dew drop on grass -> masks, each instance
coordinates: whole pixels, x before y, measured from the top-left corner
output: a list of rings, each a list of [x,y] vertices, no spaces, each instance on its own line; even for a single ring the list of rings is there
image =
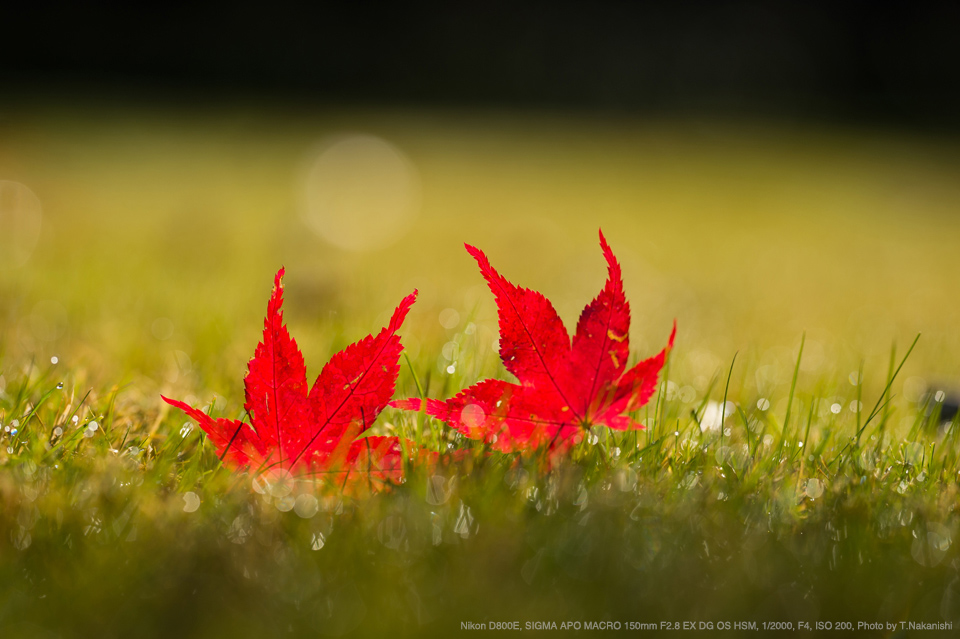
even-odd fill
[[[13,448],[8,446],[6,450],[7,453],[9,454],[13,454],[14,450]]]
[[[74,415],[71,420],[72,424],[76,425],[79,421],[79,417],[78,415]]]
[[[757,406],[758,410],[762,411],[766,411],[770,408],[770,404],[769,400],[765,398],[758,399]]]
[[[943,402],[945,398],[945,394],[943,390],[939,390],[935,393],[934,397],[935,401],[939,403]]]
[[[288,512],[293,509],[296,503],[295,498],[291,495],[287,495],[287,496],[276,499],[275,505],[278,510],[282,512]]]
[[[842,409],[842,405],[838,403],[833,403],[830,407],[830,412],[834,414],[838,414],[840,413]]]
[[[59,360],[57,356],[52,356],[50,360],[51,364],[54,365],[58,364]]]
[[[192,513],[198,510],[201,502],[200,498],[196,493],[191,491],[184,494],[183,497],[184,504],[183,511],[188,513]]]
[[[445,369],[447,373],[453,375],[456,371],[456,365],[455,363],[446,367],[446,369]]]
[[[11,437],[16,436],[18,433],[19,432],[17,428],[13,428],[12,430],[11,428],[10,435]]]
[[[57,390],[61,390],[64,388],[64,384],[65,383],[61,382],[57,384],[56,388]]]
[[[595,445],[599,442],[599,438],[597,434],[590,432],[587,437],[587,440],[590,445]]]
[[[53,431],[53,435],[54,437],[58,437],[62,436],[63,431],[61,427],[57,426]]]
[[[193,427],[193,424],[187,421],[180,430],[180,434],[182,438],[186,438],[192,431]]]
[[[854,413],[862,411],[862,402],[856,400],[852,400],[849,405],[849,410]]]

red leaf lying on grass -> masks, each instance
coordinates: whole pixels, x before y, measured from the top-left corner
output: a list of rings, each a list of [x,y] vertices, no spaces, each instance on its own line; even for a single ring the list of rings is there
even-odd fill
[[[357,437],[370,427],[393,395],[399,369],[398,360],[402,348],[397,332],[416,297],[416,290],[399,304],[387,326],[375,336],[369,335],[336,354],[324,367],[309,393],[303,355],[282,321],[282,278],[283,268],[277,273],[264,324],[263,337],[249,363],[245,382],[246,410],[253,424],[221,418],[215,419],[181,402],[163,397],[164,401],[181,409],[197,422],[213,443],[224,462],[235,468],[249,467],[256,471],[269,469],[284,470],[296,474],[343,474],[338,480],[345,481],[351,473],[378,480],[398,480],[401,472],[401,447],[397,437]]]
[[[541,293],[515,286],[499,274],[480,250],[467,244],[466,249],[476,260],[497,301],[500,333],[500,356],[507,370],[519,378],[519,385],[487,378],[446,401],[428,399],[424,410],[472,438],[484,440],[496,450],[510,452],[547,444],[553,449],[574,444],[586,429],[597,423],[619,430],[644,428],[625,414],[646,405],[656,388],[658,375],[675,340],[675,325],[667,346],[658,354],[625,371],[629,352],[629,307],[623,292],[620,267],[601,231],[599,240],[608,265],[608,278],[602,291],[582,312],[572,342],[551,303]],[[416,411],[422,409],[419,398],[393,401],[395,407]]]

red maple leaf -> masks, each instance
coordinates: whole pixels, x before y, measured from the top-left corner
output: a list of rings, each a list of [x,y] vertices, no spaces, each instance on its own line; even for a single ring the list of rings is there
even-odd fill
[[[416,291],[405,298],[396,309],[388,325],[375,336],[369,335],[334,355],[325,366],[309,392],[303,355],[283,323],[282,300],[284,268],[276,274],[273,291],[268,304],[262,340],[257,346],[244,380],[246,401],[244,406],[253,424],[222,418],[216,419],[182,402],[162,397],[164,401],[181,409],[196,421],[214,444],[221,459],[234,468],[250,467],[257,471],[268,469],[296,474],[359,473],[380,480],[398,480],[401,468],[401,445],[396,437],[357,437],[370,427],[393,395],[399,369],[398,360],[402,348],[397,332],[416,297]]]
[[[625,370],[629,352],[629,305],[624,296],[620,267],[601,231],[599,240],[608,265],[608,278],[602,291],[582,312],[572,342],[552,304],[539,292],[516,286],[497,273],[481,250],[466,244],[466,249],[476,260],[497,302],[500,334],[500,356],[507,370],[518,378],[519,384],[493,379],[481,381],[446,401],[427,399],[425,411],[472,438],[483,440],[499,451],[509,452],[547,444],[554,448],[572,445],[592,426],[599,423],[618,430],[644,428],[625,414],[645,406],[656,388],[659,373],[675,340],[675,324],[667,345],[660,353]],[[419,398],[392,402],[395,407],[417,411],[422,408]]]

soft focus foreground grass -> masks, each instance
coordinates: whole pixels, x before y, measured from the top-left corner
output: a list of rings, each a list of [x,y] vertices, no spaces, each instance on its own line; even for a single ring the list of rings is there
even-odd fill
[[[878,620],[960,618],[960,565],[956,556],[957,436],[919,403],[926,385],[956,382],[960,312],[950,240],[960,228],[957,144],[884,133],[692,122],[580,121],[562,118],[204,108],[161,111],[90,105],[71,108],[21,104],[5,108],[0,126],[0,178],[27,185],[43,202],[43,232],[29,263],[0,273],[0,422],[20,426],[0,442],[0,630],[26,636],[152,635],[243,636],[350,631],[448,634],[466,620]],[[411,467],[406,484],[371,498],[304,483],[302,499],[251,492],[249,479],[226,472],[182,416],[160,405],[160,392],[236,416],[242,412],[242,376],[257,339],[273,272],[286,264],[286,317],[314,376],[331,353],[382,325],[393,306],[415,286],[422,294],[403,331],[413,368],[432,396],[446,396],[485,375],[504,375],[495,354],[496,310],[461,242],[478,244],[509,279],[550,296],[569,327],[606,276],[595,234],[600,225],[623,263],[635,358],[660,349],[675,317],[681,327],[665,385],[641,415],[649,429],[627,436],[602,430],[567,463],[547,473],[536,458],[472,455],[434,468]],[[419,174],[422,210],[407,232],[388,248],[357,253],[331,247],[310,232],[298,214],[305,166],[328,136],[360,131],[382,136],[407,154]],[[465,446],[439,426],[386,410],[378,429],[402,432],[432,451]],[[855,440],[899,359],[919,331],[925,333],[891,387],[892,399]],[[705,428],[724,391],[736,351],[724,429]],[[403,366],[397,396],[417,393],[410,368]],[[793,402],[790,393],[800,336],[807,331]]]
[[[467,457],[409,467],[405,483],[375,496],[304,481],[291,492],[252,492],[249,478],[222,469],[195,429],[178,430],[181,418],[168,419],[151,438],[144,417],[111,397],[88,398],[75,425],[71,417],[81,397],[53,388],[50,376],[37,375],[25,389],[18,384],[2,404],[7,415],[30,411],[8,443],[0,485],[0,525],[3,529],[0,589],[5,636],[187,636],[338,635],[354,629],[375,636],[453,633],[463,621],[771,621],[960,621],[957,548],[958,422],[943,436],[920,413],[911,432],[894,433],[880,411],[859,441],[852,436],[856,415],[821,412],[815,399],[802,392],[799,404],[814,402],[783,429],[782,417],[744,404],[724,430],[702,430],[685,403],[664,393],[647,414],[648,431],[625,434],[595,429],[596,439],[547,473],[538,456],[487,455],[437,427],[387,411],[401,433],[414,437],[429,450],[465,445]]]

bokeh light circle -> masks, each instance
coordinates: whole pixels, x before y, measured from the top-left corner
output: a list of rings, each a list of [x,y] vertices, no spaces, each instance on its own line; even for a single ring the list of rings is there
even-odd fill
[[[382,248],[399,240],[420,211],[420,179],[414,165],[397,147],[382,139],[371,135],[341,136],[322,145],[310,164],[304,182],[302,215],[307,225],[323,239],[342,249],[360,251]]]
[[[21,183],[5,180],[0,180],[0,268],[18,268],[25,264],[33,252],[40,235],[42,212],[40,201],[34,193]]]
[[[481,428],[485,422],[486,414],[483,408],[476,404],[466,404],[461,411],[461,422],[471,431]]]

